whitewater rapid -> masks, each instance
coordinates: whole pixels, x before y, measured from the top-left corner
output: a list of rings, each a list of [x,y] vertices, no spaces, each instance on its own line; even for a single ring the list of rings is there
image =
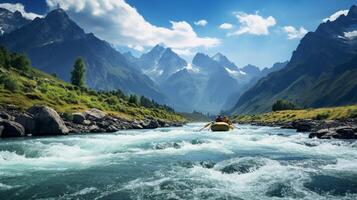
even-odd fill
[[[197,132],[205,124],[195,123],[179,128],[166,128],[151,130],[137,130],[121,131],[111,134],[87,134],[52,137],[33,137],[9,139],[0,139],[0,199],[195,199],[357,199],[357,141],[309,139],[307,133],[297,133],[293,130],[245,125],[238,125],[237,129],[231,132],[214,133],[209,131]]]

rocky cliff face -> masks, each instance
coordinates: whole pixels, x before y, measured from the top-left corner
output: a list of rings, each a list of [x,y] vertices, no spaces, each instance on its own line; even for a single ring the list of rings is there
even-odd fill
[[[16,12],[12,12],[6,9],[0,8],[0,35],[7,33],[9,33],[21,27],[30,22],[31,21],[23,17],[21,13],[17,11]]]

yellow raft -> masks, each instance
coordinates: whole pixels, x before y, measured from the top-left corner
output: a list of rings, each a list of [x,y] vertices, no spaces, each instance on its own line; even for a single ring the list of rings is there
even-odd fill
[[[233,126],[228,124],[229,123],[221,122],[213,122],[210,127],[212,131],[228,131],[233,130]]]

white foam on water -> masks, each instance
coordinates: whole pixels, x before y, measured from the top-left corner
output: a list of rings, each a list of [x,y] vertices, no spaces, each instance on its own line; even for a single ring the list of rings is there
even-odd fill
[[[175,189],[187,192],[187,198],[203,199],[205,194],[211,194],[215,197],[241,197],[245,199],[267,199],[266,193],[276,184],[284,184],[300,197],[307,197],[307,199],[323,199],[327,197],[335,200],[335,196],[321,195],[313,192],[304,187],[304,183],[310,181],[310,175],[332,171],[345,172],[356,174],[357,150],[357,143],[335,140],[325,140],[309,139],[306,133],[294,133],[294,131],[268,127],[240,126],[235,131],[218,133],[207,131],[197,132],[205,124],[190,124],[181,128],[121,131],[115,134],[75,135],[64,137],[37,138],[19,141],[15,140],[0,143],[0,178],[12,176],[20,176],[32,170],[58,170],[77,169],[128,162],[141,157],[145,158],[149,156],[165,162],[165,158],[177,155],[189,155],[194,152],[209,155],[213,153],[222,154],[224,160],[216,164],[211,170],[198,165],[191,168],[178,167],[173,163],[167,163],[172,171],[157,171],[152,177],[135,177],[134,180],[110,191],[101,188],[87,187],[71,194],[79,196],[101,191],[103,196],[122,190],[128,190],[146,192],[142,188],[153,188],[148,191],[160,196],[176,198],[182,198],[173,187],[173,191],[163,190],[159,187],[166,182],[181,184]],[[226,174],[219,171],[222,167],[235,162],[244,162],[244,159],[257,159],[264,164],[252,168],[249,172]],[[277,158],[287,156],[305,158],[292,161],[288,160],[279,161],[274,159],[275,154]],[[239,157],[239,152],[258,154],[261,157]],[[164,143],[169,145],[156,150],[153,145]],[[5,182],[0,188],[12,187]],[[191,142],[196,139],[202,142]],[[15,146],[20,149],[11,148]],[[178,145],[170,145],[174,143]]]

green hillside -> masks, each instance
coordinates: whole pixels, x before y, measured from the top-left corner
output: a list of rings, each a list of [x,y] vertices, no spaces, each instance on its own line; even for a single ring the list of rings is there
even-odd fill
[[[97,108],[116,116],[131,119],[142,119],[145,117],[152,117],[157,119],[161,119],[173,121],[185,121],[183,117],[173,112],[171,108],[159,105],[143,97],[137,99],[132,97],[129,104],[129,97],[125,96],[121,91],[109,92],[100,92],[85,88],[78,88],[53,76],[40,71],[31,67],[27,58],[22,55],[10,53],[2,47],[0,50],[0,106],[4,106],[13,105],[24,110],[35,104],[46,105],[52,107],[58,112],[69,113],[83,111],[92,108]]]
[[[233,117],[234,121],[239,123],[262,122],[288,122],[301,119],[308,119],[329,120],[340,119],[353,118],[357,118],[357,105],[353,105],[349,106],[345,106],[326,108],[311,109],[291,110],[286,110],[266,113],[262,114],[250,115],[237,115]]]

